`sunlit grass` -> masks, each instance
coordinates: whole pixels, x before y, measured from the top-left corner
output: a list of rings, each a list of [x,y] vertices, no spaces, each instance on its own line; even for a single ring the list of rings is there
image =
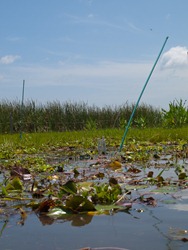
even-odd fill
[[[81,131],[59,132],[32,133],[24,133],[22,135],[22,140],[19,134],[14,134],[12,135],[8,134],[4,135],[0,135],[0,145],[13,150],[16,148],[34,148],[38,150],[48,149],[48,147],[60,148],[61,147],[70,146],[78,148],[86,148],[97,147],[98,139],[104,136],[108,145],[111,146],[112,145],[118,147],[120,144],[124,133],[124,129],[106,129],[102,130]],[[143,129],[131,128],[128,133],[125,139],[124,144],[126,144],[132,141],[157,143],[162,142],[177,142],[182,141],[187,144],[188,140],[188,127],[181,128],[172,129],[158,128],[149,128]]]

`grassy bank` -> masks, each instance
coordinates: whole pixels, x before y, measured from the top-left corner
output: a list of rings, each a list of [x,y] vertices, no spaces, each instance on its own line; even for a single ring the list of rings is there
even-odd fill
[[[59,148],[66,147],[72,147],[86,149],[97,149],[98,139],[104,136],[106,141],[107,147],[114,147],[118,150],[121,142],[124,131],[123,129],[104,129],[104,130],[70,131],[65,132],[31,133],[27,134],[23,134],[21,140],[19,134],[8,135],[0,135],[0,147],[1,151],[14,151],[17,149],[21,150],[25,150],[29,153],[33,153],[42,151],[47,150],[55,150]],[[143,129],[131,128],[128,133],[124,145],[128,144],[134,141],[137,143],[147,142],[148,143],[156,143],[163,142],[161,143],[175,142],[183,144],[188,142],[188,127],[181,128],[172,129],[152,128],[147,128]]]

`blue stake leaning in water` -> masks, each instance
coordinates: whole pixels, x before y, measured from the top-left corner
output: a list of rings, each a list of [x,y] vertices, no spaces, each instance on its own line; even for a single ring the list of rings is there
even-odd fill
[[[23,124],[23,116],[24,102],[24,94],[25,84],[25,80],[23,80],[22,96],[22,98],[20,110],[20,139],[22,139],[22,130],[23,126],[22,128]]]
[[[148,77],[143,88],[136,104],[131,115],[127,125],[125,129],[124,135],[123,135],[119,151],[121,152],[126,136],[128,132],[128,130],[129,128],[134,115],[139,103],[141,98],[148,83],[152,74],[157,63],[160,57],[165,46],[168,39],[168,36],[167,36],[164,43],[156,60]]]

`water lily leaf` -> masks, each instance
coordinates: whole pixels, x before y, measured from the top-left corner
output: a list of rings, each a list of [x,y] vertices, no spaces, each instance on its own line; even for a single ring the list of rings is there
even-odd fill
[[[183,172],[178,175],[179,180],[183,180],[186,179],[187,176],[185,172]]]
[[[125,185],[126,190],[135,190],[144,189],[148,188],[148,185],[144,184],[140,185]]]
[[[19,190],[19,191],[23,190],[23,185],[21,181],[18,177],[13,178],[11,181],[10,180],[6,186],[6,191],[15,190]]]
[[[122,164],[118,161],[113,161],[109,164],[109,168],[110,167],[114,169],[116,169],[121,168]]]
[[[76,184],[72,181],[71,180],[69,181],[61,187],[61,193],[76,194],[77,193],[77,189]]]
[[[86,198],[81,197],[83,196],[75,196],[77,195],[70,197],[66,202],[66,208],[71,210],[76,213],[79,212],[95,211],[96,210],[92,202],[91,202]]]
[[[114,205],[112,204],[110,205],[96,205],[95,207],[97,211],[101,212],[115,210],[125,210],[125,206]]]
[[[172,186],[163,186],[158,188],[150,191],[153,193],[173,193],[178,191],[178,187]]]

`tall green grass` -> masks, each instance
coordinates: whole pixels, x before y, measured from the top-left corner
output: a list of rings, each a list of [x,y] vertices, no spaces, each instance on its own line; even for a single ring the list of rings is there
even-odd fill
[[[60,132],[64,131],[101,129],[114,128],[120,129],[125,127],[126,123],[129,119],[135,104],[130,104],[126,103],[120,106],[106,106],[101,108],[96,106],[90,106],[86,103],[73,103],[69,102],[61,103],[57,101],[37,105],[34,101],[26,101],[23,110],[21,110],[21,103],[18,101],[12,101],[4,100],[0,102],[0,133],[19,133],[21,129],[24,132],[46,132],[53,131]],[[149,127],[159,127],[162,123],[162,115],[160,110],[149,105],[141,104],[137,109],[132,125],[134,127],[140,127],[144,121],[144,126]]]
[[[97,130],[67,131],[62,133],[60,132],[31,133],[24,133],[22,139],[20,140],[19,134],[4,134],[0,136],[0,150],[4,151],[7,149],[8,152],[12,152],[14,153],[16,149],[22,149],[27,151],[32,152],[57,149],[62,149],[65,147],[72,147],[78,149],[92,149],[97,150],[98,143],[98,139],[104,136],[106,141],[107,146],[108,150],[111,147],[115,148],[119,150],[120,145],[124,130],[122,129],[104,129],[102,130]],[[141,142],[146,143],[161,143],[165,145],[167,143],[175,143],[186,144],[188,141],[188,127],[184,127],[182,128],[175,128],[171,129],[163,128],[143,128],[145,129],[132,128],[130,129],[125,141],[125,144]]]

